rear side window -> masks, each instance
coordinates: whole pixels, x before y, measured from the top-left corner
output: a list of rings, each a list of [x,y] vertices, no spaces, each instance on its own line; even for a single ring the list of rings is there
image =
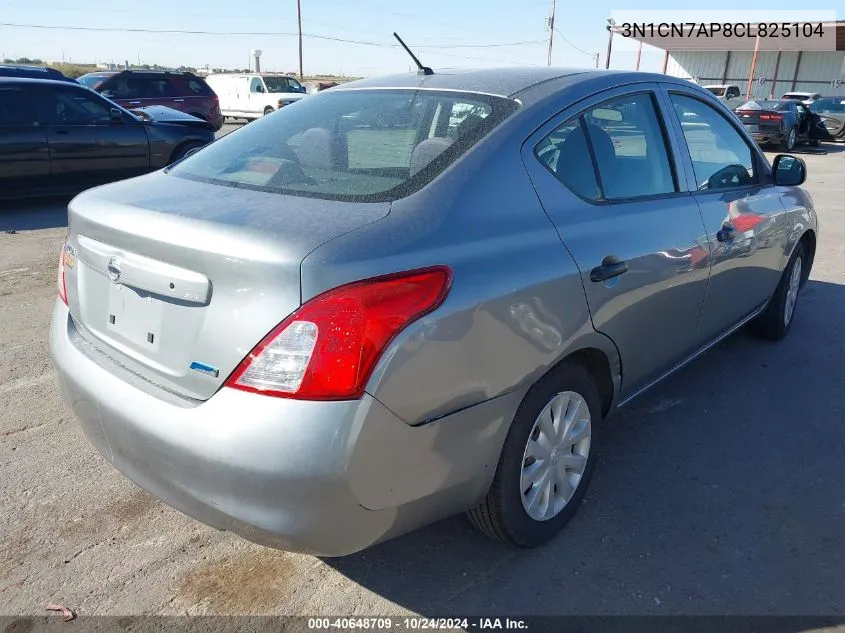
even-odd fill
[[[169,172],[176,176],[224,185],[285,194],[338,200],[373,201],[393,200],[410,194],[434,178],[519,107],[510,99],[447,91],[407,90],[345,90],[322,93],[304,103],[296,103],[218,140],[203,151],[175,165]]]
[[[571,121],[558,128],[542,141],[535,150],[538,157],[563,184],[579,195],[589,200],[637,198],[672,193],[677,191],[662,127],[651,94],[639,93],[607,101],[590,108]]]
[[[199,78],[190,78],[185,81],[187,89],[187,94],[195,96],[211,96],[213,92],[206,82]]]
[[[535,154],[538,159],[561,183],[578,196],[595,202],[602,198],[581,116],[579,116],[558,127],[538,144],[535,149]]]
[[[692,162],[698,190],[708,190],[747,186],[757,182],[757,176],[751,148],[742,135],[718,112],[710,106],[694,98],[678,94],[671,94],[671,99],[678,115]]]
[[[168,77],[165,76],[161,77],[144,77],[141,81],[141,97],[149,99],[162,99],[173,98],[179,96],[179,92],[176,87],[172,85]]]

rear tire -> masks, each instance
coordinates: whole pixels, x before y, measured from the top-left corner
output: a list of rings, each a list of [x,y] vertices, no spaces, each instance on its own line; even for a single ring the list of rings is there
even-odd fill
[[[795,148],[797,141],[798,136],[797,131],[793,126],[783,144],[784,149],[787,151],[791,151]]]
[[[267,106],[264,110],[264,116],[266,116],[274,112],[275,110],[271,106]]]
[[[782,340],[790,331],[794,318],[800,292],[809,271],[805,248],[803,243],[798,243],[793,253],[767,309],[750,324],[752,333],[761,338],[775,341]]]
[[[482,503],[468,512],[469,519],[475,526],[490,537],[508,545],[525,548],[535,547],[555,537],[574,515],[587,489],[596,461],[597,441],[602,412],[600,395],[592,377],[581,365],[565,362],[542,378],[531,388],[518,409],[507,436],[490,490]]]

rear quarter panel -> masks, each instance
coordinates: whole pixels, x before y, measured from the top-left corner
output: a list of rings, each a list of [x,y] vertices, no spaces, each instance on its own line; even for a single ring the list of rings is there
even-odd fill
[[[592,330],[579,271],[540,204],[521,161],[520,144],[534,127],[530,118],[515,116],[421,191],[393,203],[390,214],[380,221],[324,244],[302,262],[303,301],[342,283],[386,273],[439,264],[449,265],[454,271],[453,285],[446,301],[439,309],[408,327],[389,345],[366,389],[408,424],[418,424],[531,385],[565,355],[581,347],[599,347],[611,360],[612,374],[618,374],[618,362],[612,342]]]

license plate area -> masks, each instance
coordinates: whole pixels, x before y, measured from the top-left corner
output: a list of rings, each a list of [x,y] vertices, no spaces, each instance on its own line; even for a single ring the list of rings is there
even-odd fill
[[[750,133],[755,133],[759,131],[759,126],[755,124],[744,124],[745,129]]]
[[[107,330],[111,336],[124,341],[134,348],[153,352],[158,350],[161,342],[164,306],[164,302],[148,292],[119,284],[109,284],[109,293],[105,323]]]

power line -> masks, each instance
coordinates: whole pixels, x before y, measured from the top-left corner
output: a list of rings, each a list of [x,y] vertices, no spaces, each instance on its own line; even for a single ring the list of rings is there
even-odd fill
[[[575,45],[571,42],[556,28],[553,30],[562,38],[564,42],[577,51],[589,56],[593,59],[596,55],[596,52],[588,52],[582,49]]]
[[[105,32],[197,35],[232,36],[272,36],[289,37],[298,36],[297,32],[228,31],[226,32],[199,30],[163,29],[100,27],[42,25],[8,23],[0,23],[0,26],[15,28],[31,28],[36,29]],[[509,47],[533,45],[544,42],[541,40],[518,42],[482,44],[457,44],[416,46],[420,49],[443,49]],[[330,41],[389,48],[398,48],[396,44],[350,39],[310,33],[302,33],[302,37]]]

